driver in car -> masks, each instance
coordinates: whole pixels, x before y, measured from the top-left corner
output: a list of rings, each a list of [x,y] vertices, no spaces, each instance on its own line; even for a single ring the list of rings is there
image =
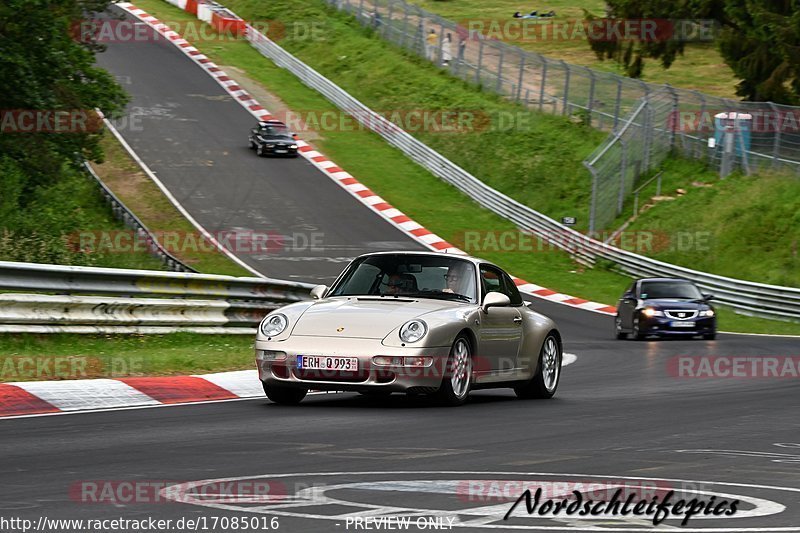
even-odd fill
[[[463,268],[455,266],[450,266],[448,269],[448,273],[444,275],[446,287],[441,291],[447,293],[464,294],[467,280]]]

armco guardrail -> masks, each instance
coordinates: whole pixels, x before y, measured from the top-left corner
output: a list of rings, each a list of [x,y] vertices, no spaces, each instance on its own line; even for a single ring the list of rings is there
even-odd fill
[[[161,260],[170,270],[178,272],[189,272],[196,273],[196,270],[182,262],[167,251],[147,227],[111,190],[96,173],[89,163],[85,161],[84,166],[88,173],[96,182],[100,188],[101,193],[106,200],[111,206],[113,214],[128,227],[136,231],[139,236],[144,240],[150,253]]]
[[[317,91],[364,126],[373,131],[436,176],[456,187],[480,205],[513,222],[523,230],[539,236],[543,241],[566,251],[582,263],[592,264],[598,257],[614,262],[625,272],[634,276],[665,276],[691,279],[706,291],[714,293],[718,301],[743,313],[773,318],[800,320],[800,289],[770,285],[718,276],[673,265],[612,247],[577,232],[495,190],[363,104],[351,95],[282,48],[252,27],[248,25],[247,38],[258,51],[295,75],[306,85]]]
[[[311,298],[309,292],[312,285],[271,279],[185,273],[67,266],[9,262],[0,262],[0,290],[13,291],[0,294],[0,332],[35,332],[70,331],[82,333],[115,332],[161,333],[172,331],[195,331],[213,333],[253,333],[256,325],[268,312],[282,305]]]

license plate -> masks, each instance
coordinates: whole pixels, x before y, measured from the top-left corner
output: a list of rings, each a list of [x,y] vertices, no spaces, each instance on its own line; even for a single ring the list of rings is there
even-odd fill
[[[690,328],[695,327],[695,322],[691,321],[690,322],[680,321],[673,321],[671,324],[672,327],[683,327]]]
[[[322,370],[347,371],[358,371],[358,359],[354,357],[340,357],[318,356],[298,355],[297,360],[297,369]]]
[[[288,151],[286,150],[285,150],[278,149],[274,151],[277,153],[288,153]]]

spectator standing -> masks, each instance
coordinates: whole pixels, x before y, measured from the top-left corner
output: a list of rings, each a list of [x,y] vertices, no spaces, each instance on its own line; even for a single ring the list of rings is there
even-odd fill
[[[425,46],[426,58],[431,61],[434,61],[435,57],[435,52],[438,42],[438,38],[436,33],[434,29],[431,29],[426,37],[426,42]]]
[[[444,40],[442,44],[442,62],[444,66],[449,66],[452,59],[452,35],[449,33],[447,33]]]

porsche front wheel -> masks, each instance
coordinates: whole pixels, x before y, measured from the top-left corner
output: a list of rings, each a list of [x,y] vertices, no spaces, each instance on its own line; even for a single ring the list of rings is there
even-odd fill
[[[468,398],[472,382],[472,359],[471,346],[467,337],[463,334],[458,336],[454,342],[446,365],[441,387],[436,394],[436,398],[442,405],[455,406],[462,405]]]

